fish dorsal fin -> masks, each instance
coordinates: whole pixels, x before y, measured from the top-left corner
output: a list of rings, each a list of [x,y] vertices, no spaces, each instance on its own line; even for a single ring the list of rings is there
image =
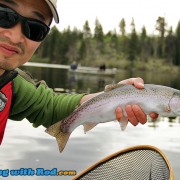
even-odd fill
[[[125,86],[125,84],[121,84],[117,83],[118,84],[110,84],[105,86],[104,92],[107,92],[117,88]]]
[[[94,128],[97,124],[98,123],[92,123],[88,122],[88,123],[83,124],[84,128],[84,133],[88,132],[89,131]]]

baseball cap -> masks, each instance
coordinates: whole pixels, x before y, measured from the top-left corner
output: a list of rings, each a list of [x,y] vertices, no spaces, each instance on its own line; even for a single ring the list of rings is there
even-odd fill
[[[56,23],[59,23],[59,18],[57,10],[57,0],[45,0],[49,7],[52,13],[54,19]]]

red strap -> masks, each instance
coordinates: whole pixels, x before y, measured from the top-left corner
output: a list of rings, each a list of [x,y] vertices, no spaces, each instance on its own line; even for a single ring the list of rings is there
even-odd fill
[[[6,125],[8,118],[10,110],[11,103],[12,97],[12,82],[9,82],[8,84],[1,89],[0,93],[2,93],[1,95],[7,98],[7,102],[4,103],[0,98],[0,145],[2,142],[3,138],[6,126]]]

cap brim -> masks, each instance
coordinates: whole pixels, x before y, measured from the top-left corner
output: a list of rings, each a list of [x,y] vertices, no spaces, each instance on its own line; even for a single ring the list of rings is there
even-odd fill
[[[54,19],[56,23],[59,23],[59,18],[58,13],[55,6],[53,4],[50,0],[45,0],[49,7],[52,13]]]

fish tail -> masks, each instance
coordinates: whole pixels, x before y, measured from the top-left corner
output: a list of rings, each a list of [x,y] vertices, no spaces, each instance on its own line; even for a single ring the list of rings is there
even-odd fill
[[[61,124],[62,122],[60,121],[56,123],[46,129],[45,132],[52,136],[56,138],[59,148],[59,151],[62,152],[65,147],[68,140],[71,134],[72,133],[67,132],[63,132],[61,129]]]
[[[60,121],[52,125],[45,130],[45,132],[52,136],[56,137],[56,136],[59,132],[59,131],[61,128],[61,123],[63,122]]]
[[[59,147],[59,151],[62,152],[64,149],[71,134],[72,133],[67,132],[65,133],[61,131],[60,131],[56,137],[57,142]]]

